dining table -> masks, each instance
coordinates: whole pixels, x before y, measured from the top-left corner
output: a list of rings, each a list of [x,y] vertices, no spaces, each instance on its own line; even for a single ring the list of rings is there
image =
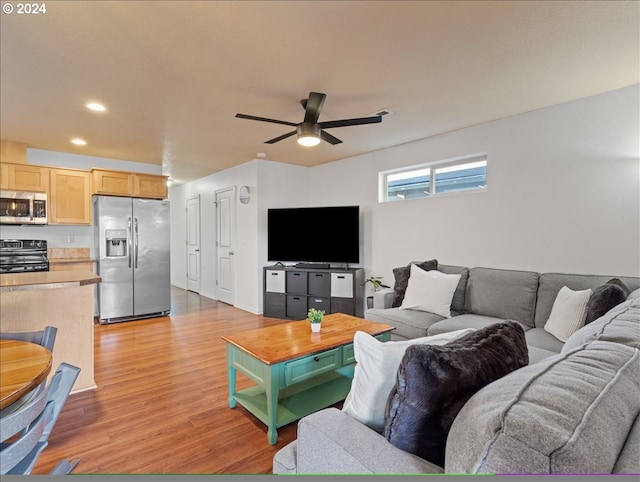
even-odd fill
[[[51,369],[52,363],[52,352],[39,344],[24,341],[5,339],[0,339],[0,410],[4,409],[21,398],[35,388],[46,379]]]

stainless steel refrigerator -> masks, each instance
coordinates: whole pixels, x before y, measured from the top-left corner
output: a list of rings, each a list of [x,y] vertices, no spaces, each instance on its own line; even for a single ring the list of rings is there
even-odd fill
[[[107,196],[93,196],[95,253],[97,260],[97,268],[101,281],[97,287],[97,307],[99,323],[103,324],[164,315],[168,314],[171,308],[170,289],[170,260],[169,201]]]

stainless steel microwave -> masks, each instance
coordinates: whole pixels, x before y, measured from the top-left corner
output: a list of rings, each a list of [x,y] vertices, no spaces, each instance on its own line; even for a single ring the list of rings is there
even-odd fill
[[[48,224],[48,197],[46,193],[2,190],[0,193],[0,224]]]

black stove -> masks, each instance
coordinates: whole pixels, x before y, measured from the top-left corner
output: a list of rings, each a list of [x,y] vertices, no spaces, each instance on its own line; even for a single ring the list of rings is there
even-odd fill
[[[47,256],[47,240],[21,240],[11,239],[9,240],[0,240],[0,273],[13,273],[43,271],[49,271],[49,262]]]

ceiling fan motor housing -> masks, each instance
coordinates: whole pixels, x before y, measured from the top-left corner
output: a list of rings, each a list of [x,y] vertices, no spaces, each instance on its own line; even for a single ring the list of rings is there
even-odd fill
[[[317,123],[303,122],[297,126],[297,133],[299,137],[307,137],[305,136],[319,137],[321,131],[320,127]]]

